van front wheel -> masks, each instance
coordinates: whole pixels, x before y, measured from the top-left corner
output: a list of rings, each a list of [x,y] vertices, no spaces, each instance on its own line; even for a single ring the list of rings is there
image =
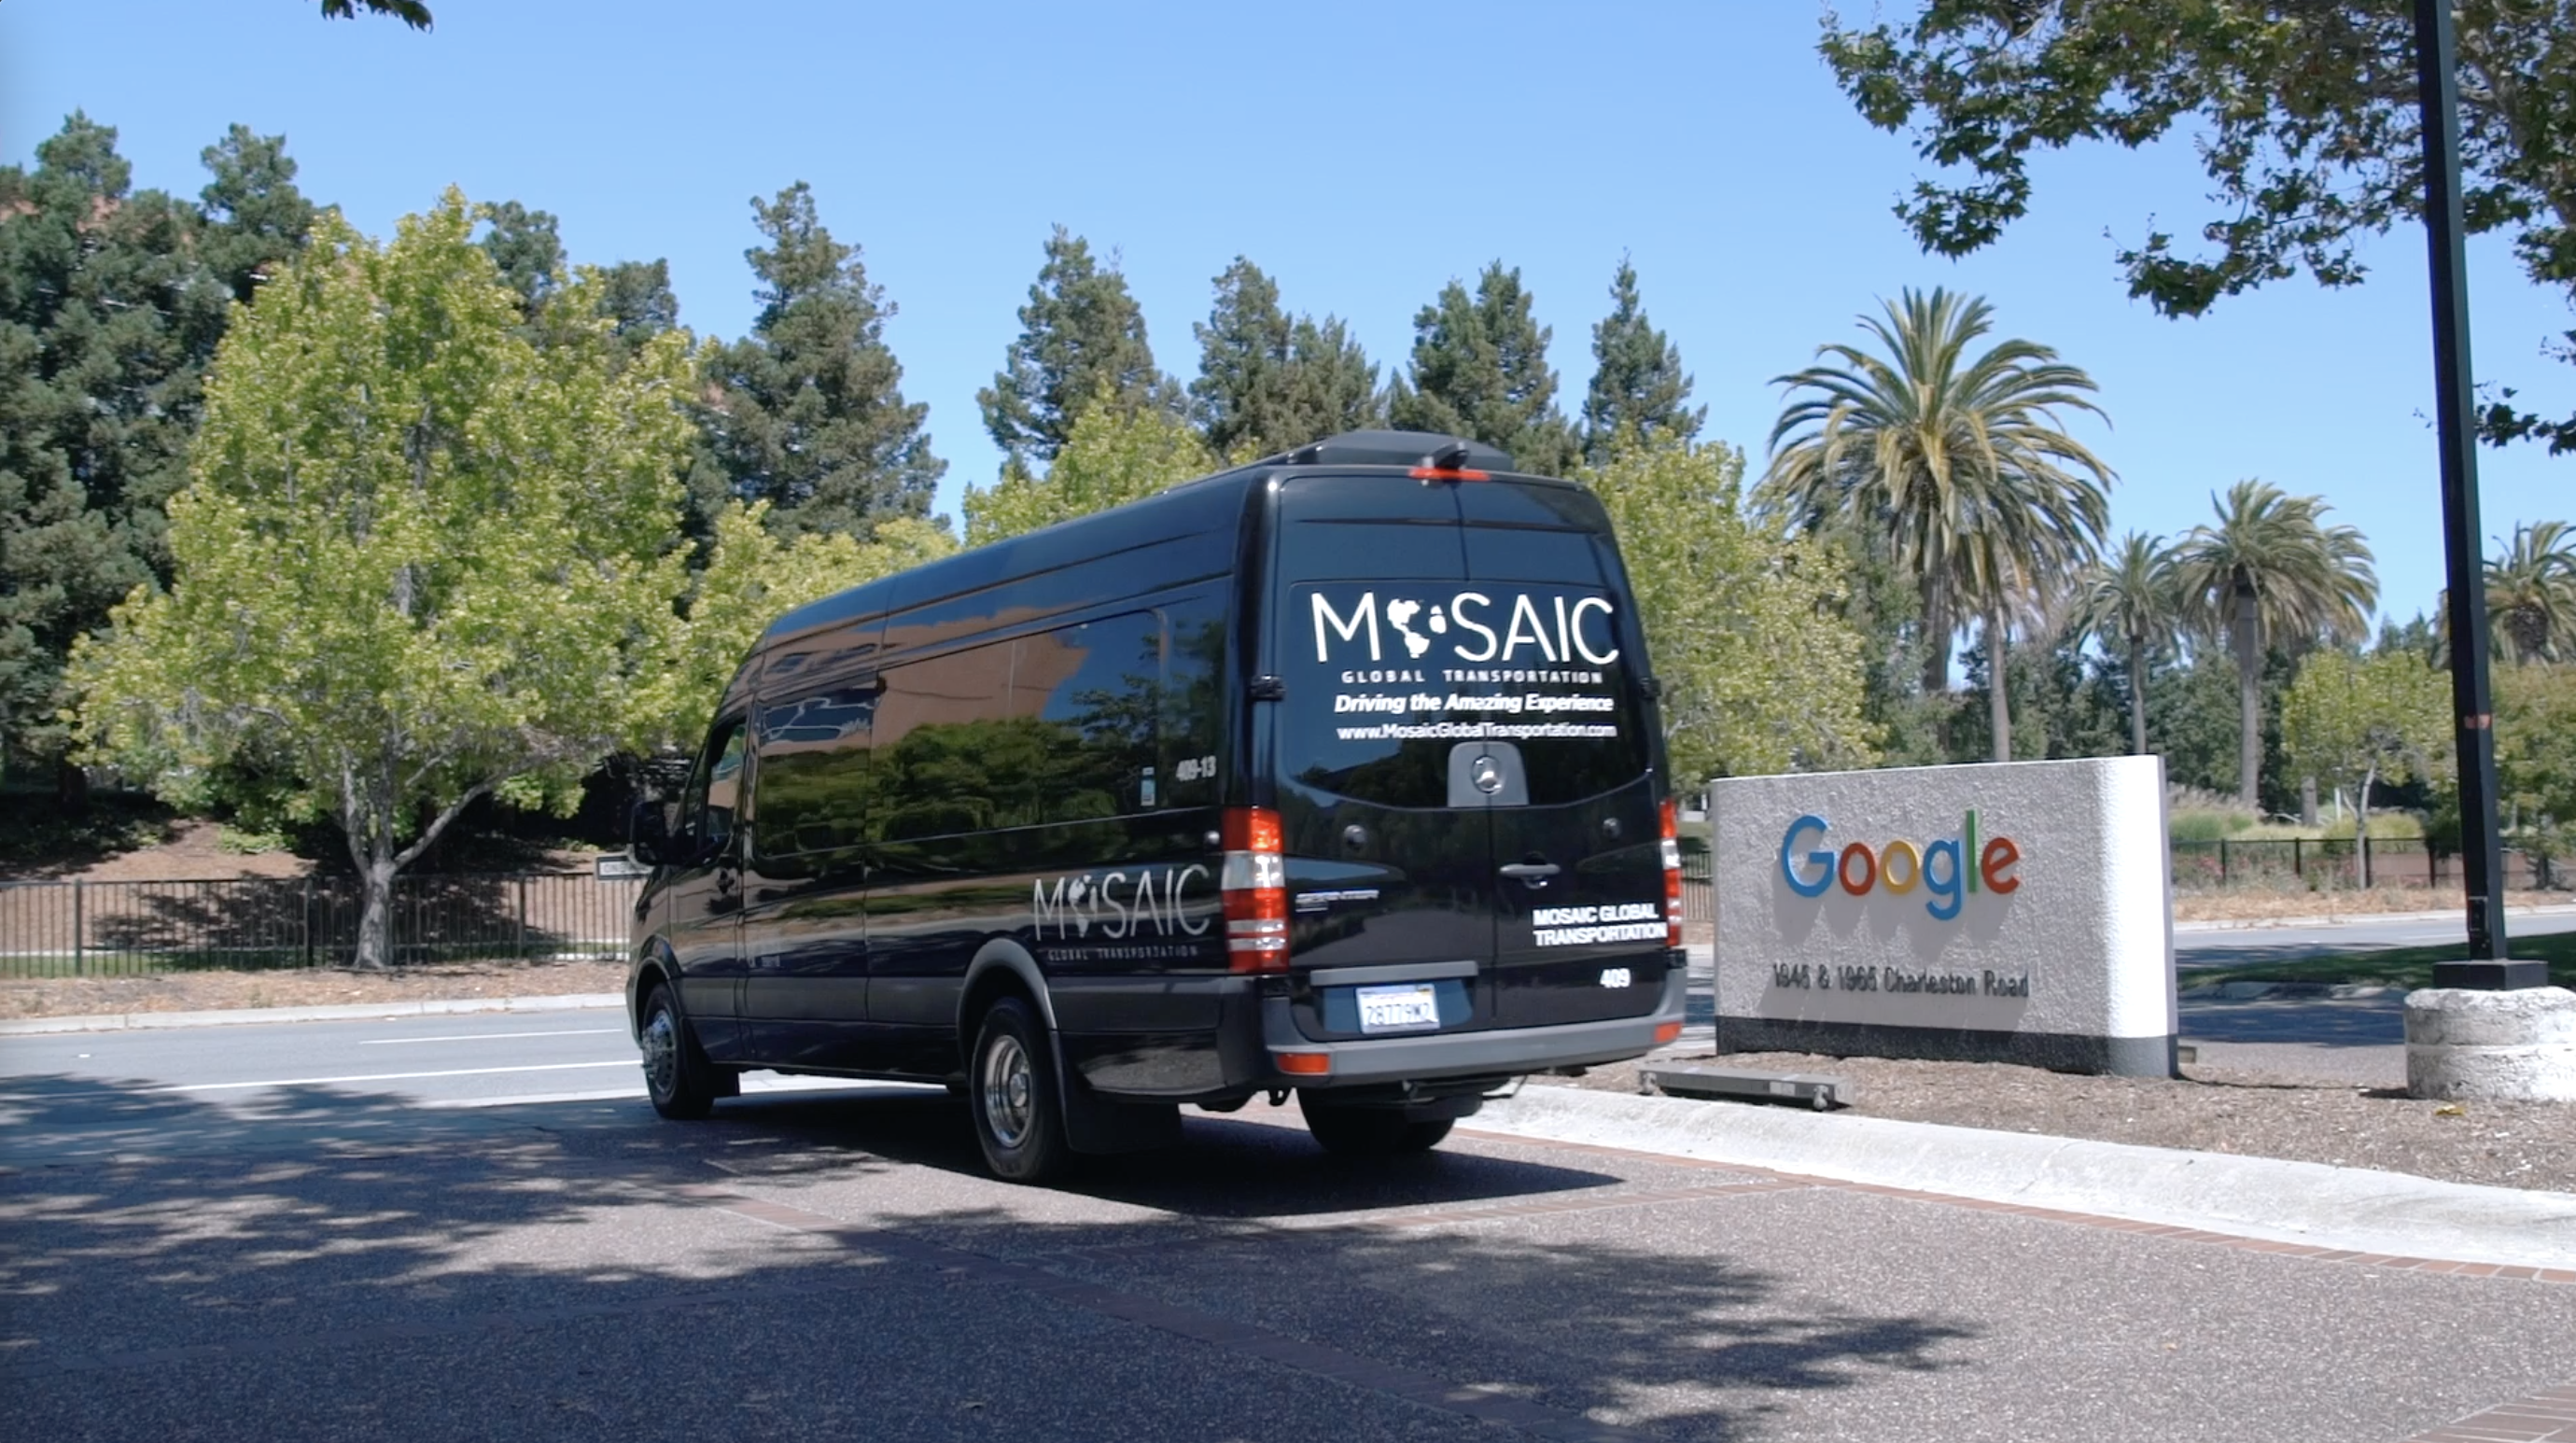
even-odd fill
[[[1311,1135],[1327,1152],[1340,1156],[1383,1157],[1426,1151],[1444,1140],[1454,1126],[1451,1119],[1411,1121],[1395,1108],[1354,1106],[1317,1100],[1313,1095],[1300,1092],[1299,1105]]]
[[[668,985],[656,985],[647,998],[638,1039],[650,1101],[661,1117],[691,1121],[707,1117],[718,1094],[732,1095],[731,1090],[720,1087],[714,1071],[675,1004]]]
[[[985,1011],[968,1072],[969,1109],[987,1165],[996,1176],[1014,1182],[1037,1183],[1060,1173],[1070,1155],[1046,1029],[1031,1007],[1020,997],[1004,996]]]

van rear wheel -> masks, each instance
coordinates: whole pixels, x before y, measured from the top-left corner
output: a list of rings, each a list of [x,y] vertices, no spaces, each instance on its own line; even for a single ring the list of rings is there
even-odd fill
[[[1024,999],[1004,995],[987,1010],[979,1028],[967,1078],[969,1110],[988,1167],[998,1178],[1035,1184],[1060,1174],[1070,1155],[1046,1027]]]
[[[1438,1145],[1452,1131],[1453,1119],[1409,1121],[1399,1109],[1337,1104],[1300,1092],[1299,1105],[1311,1135],[1330,1154],[1354,1157],[1384,1157],[1426,1151]]]

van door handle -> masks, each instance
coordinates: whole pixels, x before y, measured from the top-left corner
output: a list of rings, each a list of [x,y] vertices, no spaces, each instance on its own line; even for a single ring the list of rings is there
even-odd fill
[[[1499,868],[1500,874],[1539,886],[1561,870],[1557,864],[1541,862],[1508,864]]]

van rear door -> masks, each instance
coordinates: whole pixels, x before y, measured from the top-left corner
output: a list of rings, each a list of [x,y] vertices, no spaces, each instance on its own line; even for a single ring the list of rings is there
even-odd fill
[[[1499,640],[1490,664],[1460,666],[1453,692],[1488,699],[1513,751],[1502,769],[1517,767],[1522,785],[1497,796],[1489,813],[1496,863],[1495,1014],[1500,1026],[1530,1026],[1645,1015],[1662,1000],[1667,960],[1655,719],[1643,691],[1647,670],[1642,635],[1604,515],[1595,498],[1579,489],[1498,481],[1458,486],[1467,568],[1475,592],[1491,597]]]
[[[1281,487],[1271,643],[1286,689],[1271,744],[1289,858],[1295,1015],[1310,1037],[1335,1039],[1420,1030],[1454,1031],[1643,1015],[1661,998],[1664,933],[1652,718],[1641,700],[1642,648],[1599,505],[1578,488],[1511,482],[1423,483],[1400,475],[1295,477]]]

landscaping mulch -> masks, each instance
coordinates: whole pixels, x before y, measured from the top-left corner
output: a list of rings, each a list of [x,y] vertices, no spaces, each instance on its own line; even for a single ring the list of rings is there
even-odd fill
[[[1851,1082],[1857,1095],[1853,1115],[2369,1168],[2452,1182],[2576,1192],[2576,1103],[2437,1103],[2385,1089],[2188,1064],[2178,1080],[2064,1074],[2015,1065],[1765,1053],[1710,1054],[1700,1051],[1659,1060],[1708,1061],[1727,1068],[1836,1075]],[[1595,1067],[1580,1079],[1534,1078],[1536,1082],[1623,1091],[1639,1090],[1637,1063]],[[1702,1106],[1746,1107],[1776,1104],[1718,1101]]]
[[[235,971],[211,969],[136,976],[0,979],[0,1019],[154,1012],[181,1012],[486,997],[535,996],[617,992],[625,985],[625,964],[603,960],[532,963],[484,962],[414,964],[379,972],[329,968]]]

